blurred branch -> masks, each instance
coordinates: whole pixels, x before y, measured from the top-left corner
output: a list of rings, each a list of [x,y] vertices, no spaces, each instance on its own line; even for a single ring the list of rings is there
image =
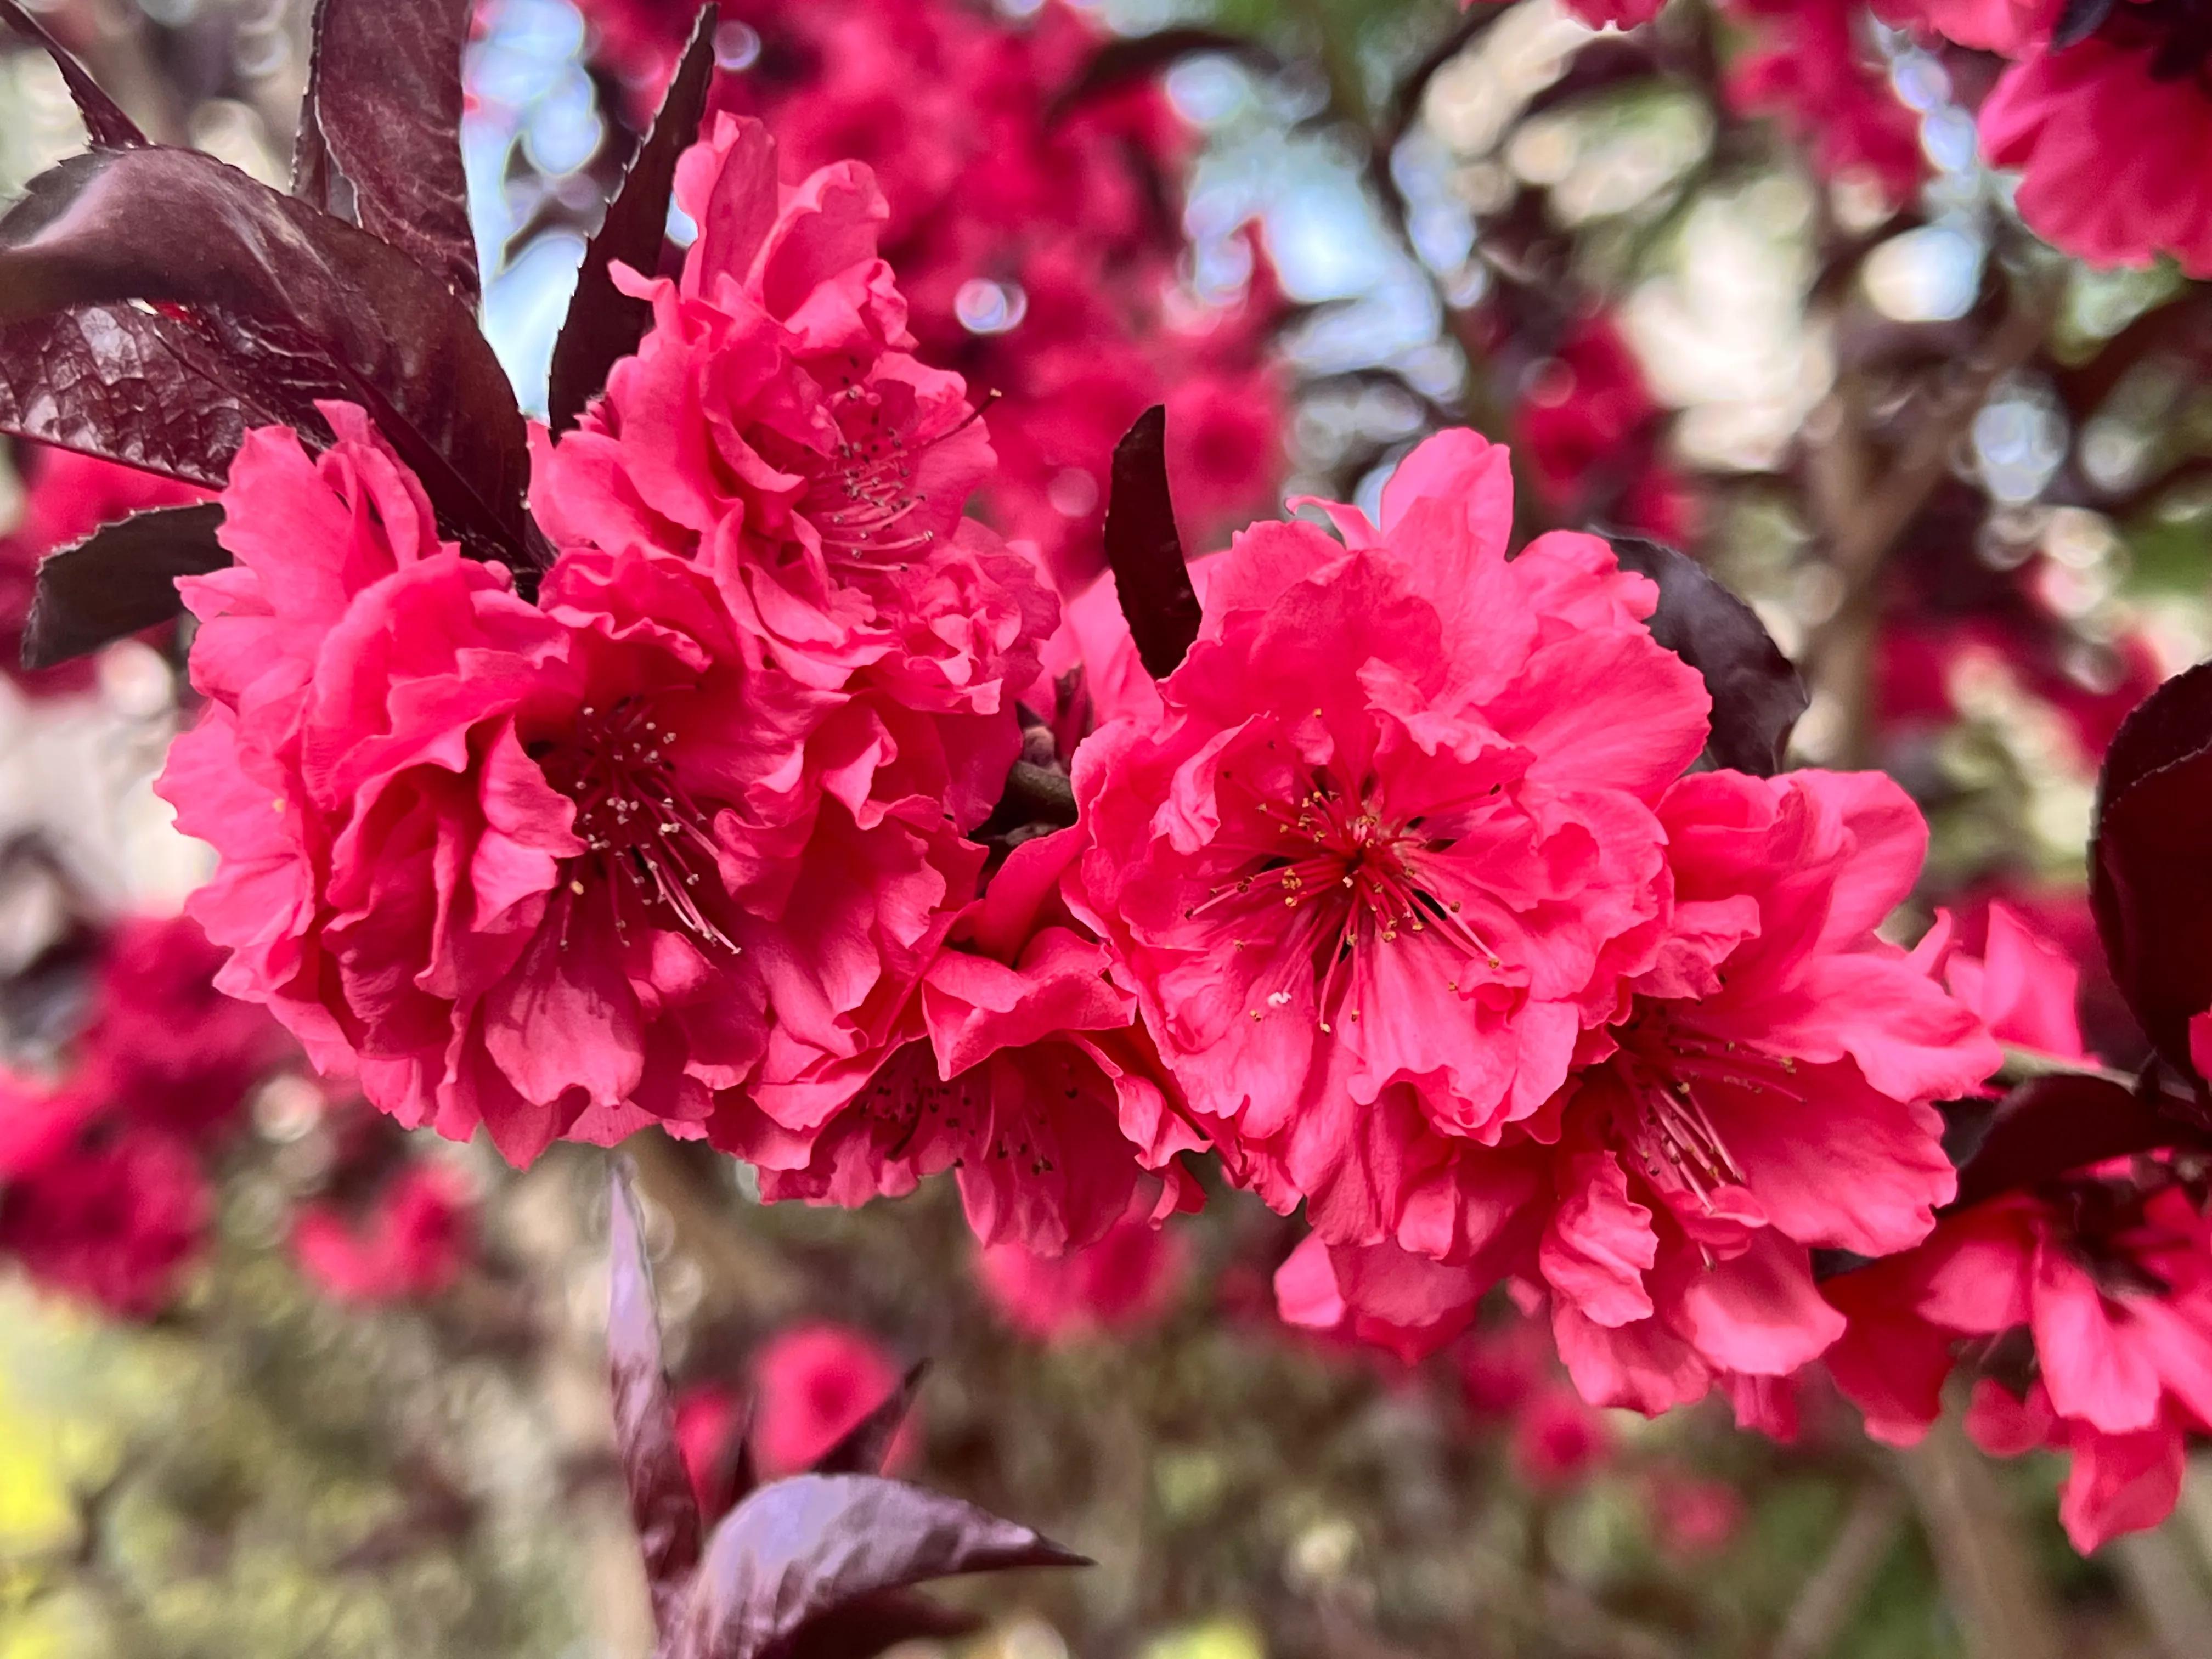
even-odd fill
[[[1856,373],[1839,373],[1834,391],[1806,423],[1806,482],[1813,514],[1843,591],[1837,609],[1810,641],[1807,664],[1812,689],[1839,711],[1844,728],[1836,758],[1844,765],[1865,764],[1869,736],[1872,657],[1879,610],[1879,577],[1888,556],[1948,473],[1954,451],[1997,385],[2033,356],[2047,336],[2061,296],[2057,281],[2029,278],[2015,289],[2005,315],[1976,350],[1946,370],[1928,393],[1916,426],[1886,468],[1878,470],[1868,437],[1869,399],[1865,384]]]
[[[1904,1494],[1887,1480],[1862,1486],[1826,1556],[1803,1585],[1771,1650],[1771,1659],[1825,1659],[1858,1607],[1869,1585],[1897,1541],[1906,1510]]]
[[[2135,1603],[2142,1613],[2165,1659],[2197,1659],[2212,1637],[2212,1595],[2208,1593],[2191,1552],[2184,1548],[2176,1527],[2170,1522],[2151,1531],[2125,1535],[2113,1541],[2110,1553]]]
[[[1919,1445],[1898,1455],[1969,1659],[2062,1659],[2057,1611],[1988,1462],[1967,1439],[1957,1414],[1948,1412],[1936,1421]]]
[[[696,1153],[694,1144],[679,1144],[656,1132],[631,1137],[623,1149],[635,1162],[640,1194],[673,1224],[677,1250],[692,1258],[706,1274],[716,1297],[768,1322],[789,1313],[804,1302],[802,1288],[793,1284],[791,1264],[753,1235],[744,1224],[749,1207]]]

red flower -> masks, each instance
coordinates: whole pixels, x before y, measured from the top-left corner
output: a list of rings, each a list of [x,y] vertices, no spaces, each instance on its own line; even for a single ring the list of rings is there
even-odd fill
[[[982,488],[988,517],[1010,540],[1033,546],[1054,575],[1075,585],[1097,574],[1109,453],[1130,422],[1151,404],[1169,404],[1170,464],[1188,543],[1200,545],[1266,505],[1285,465],[1286,378],[1266,361],[1266,339],[1281,309],[1263,268],[1235,304],[1199,303],[1179,270],[1183,235],[1160,184],[1182,173],[1191,137],[1150,78],[1065,100],[1105,41],[1088,8],[1048,0],[1017,20],[954,0],[746,0],[723,9],[758,34],[760,66],[720,82],[717,99],[767,119],[781,142],[790,176],[851,158],[872,167],[890,203],[882,243],[911,302],[910,325],[928,361],[957,364],[973,389],[993,395],[992,430],[1000,464]]]
[[[1165,684],[1159,721],[1110,724],[1082,744],[1073,770],[1087,837],[1070,896],[1114,948],[1160,1053],[1198,1112],[1217,1121],[1235,1165],[1279,1208],[1304,1198],[1316,1228],[1339,1243],[1378,1241],[1400,1231],[1416,1194],[1403,1147],[1421,1137],[1492,1143],[1559,1088],[1581,1034],[1614,1017],[1629,975],[1648,966],[1664,900],[1663,836],[1650,804],[1702,745],[1708,702],[1698,678],[1644,629],[1653,592],[1593,537],[1554,534],[1505,559],[1510,491],[1504,451],[1459,432],[1432,440],[1405,461],[1384,494],[1379,532],[1352,508],[1332,507],[1349,549],[1307,524],[1257,526],[1209,572],[1201,637]]]
[[[1760,44],[1731,65],[1727,88],[1731,103],[1747,113],[1773,115],[1793,137],[1809,145],[1815,167],[1827,179],[1861,173],[1877,184],[1893,203],[1910,197],[1926,171],[1915,115],[1897,100],[1880,58],[1856,36],[1862,13],[1848,0],[1730,0],[1729,9],[1765,24]]]
[[[1613,321],[1601,312],[1578,319],[1555,351],[1532,374],[1517,416],[1520,430],[1543,492],[1572,520],[1611,521],[1670,544],[1680,544],[1690,533],[1693,509],[1685,486],[1656,453],[1660,409],[1651,395],[1637,358]]]
[[[1865,1412],[1869,1435],[1894,1444],[1916,1442],[1941,1409],[1941,1388],[1960,1338],[1978,1339],[2000,1375],[1979,1379],[1966,1426],[1985,1449],[2003,1456],[2048,1444],[2072,1454],[2060,1516],[2077,1548],[2087,1553],[2118,1534],[2154,1525],[2169,1512],[2178,1493],[2188,1433],[2212,1431],[2212,1231],[2182,1182],[2165,1172],[2114,1168],[2071,1178],[2054,1197],[2015,1194],[1951,1218],[1920,1250],[1832,1280],[1827,1295],[1850,1317],[1850,1331],[1828,1359],[1839,1388]],[[2033,1364],[2023,1375],[2003,1376],[2006,1350],[1993,1339],[2024,1329]]]
[[[162,786],[186,830],[216,843],[225,864],[192,908],[231,953],[222,988],[271,1006],[327,1073],[356,1073],[371,1102],[405,1122],[464,1138],[483,1122],[510,1159],[526,1162],[559,1134],[607,1141],[653,1118],[698,1133],[721,1094],[747,1084],[806,1088],[873,1050],[971,884],[979,858],[944,820],[945,779],[925,743],[903,743],[900,710],[836,700],[774,673],[698,564],[649,549],[568,552],[545,576],[535,606],[515,595],[507,573],[439,543],[419,488],[351,409],[330,409],[340,441],[312,464],[287,432],[253,434],[233,468],[224,533],[238,564],[185,586],[202,624],[191,660],[209,713],[173,749]]]
[[[1523,1404],[1516,1416],[1509,1452],[1516,1473],[1528,1485],[1540,1492],[1558,1492],[1583,1484],[1608,1462],[1614,1449],[1613,1436],[1604,1419],[1571,1389],[1555,1383],[1543,1387]]]
[[[1552,1290],[1554,1333],[1570,1374],[1589,1401],[1656,1413],[1725,1383],[1742,1416],[1781,1421],[1777,1385],[1835,1342],[1844,1323],[1814,1288],[1807,1250],[1825,1246],[1881,1255],[1918,1243],[1956,1187],[1932,1103],[1973,1089],[1999,1060],[1974,1014],[1944,994],[1917,963],[1872,934],[1917,874],[1926,833],[1909,799],[1881,776],[1800,771],[1767,781],[1719,771],[1684,777],[1661,804],[1674,882],[1673,915],[1655,965],[1637,978],[1626,1018],[1584,1041],[1582,1069],[1543,1111],[1495,1152],[1429,1139],[1407,1158],[1425,1175],[1393,1251],[1335,1252],[1337,1277],[1352,1306],[1443,1340],[1501,1273],[1532,1269]],[[1434,1304],[1423,1320],[1382,1311],[1416,1294]]]
[[[450,1285],[465,1261],[472,1232],[471,1207],[454,1172],[430,1163],[410,1163],[377,1192],[362,1214],[349,1215],[326,1202],[304,1206],[295,1219],[291,1245],[301,1270],[325,1294],[344,1302],[378,1303],[434,1296]]]
[[[183,919],[125,919],[104,940],[89,1022],[79,1042],[86,1086],[101,1092],[112,1109],[134,1122],[169,1128],[197,1141],[231,1125],[251,1090],[283,1059],[288,1046],[264,1010],[226,996],[214,984],[224,957],[195,921]]]
[[[876,1196],[902,1196],[929,1174],[955,1170],[970,1224],[980,1241],[1054,1255],[1095,1243],[1135,1205],[1159,1214],[1195,1204],[1195,1188],[1174,1159],[1205,1144],[1162,1085],[1158,1063],[1139,1032],[1130,1030],[1133,1002],[1106,979],[1109,954],[1059,903],[1054,888],[1077,848],[1067,834],[1021,844],[957,926],[951,945],[933,959],[901,1030],[913,1035],[827,1126],[796,1140],[765,1120],[737,1148],[761,1166],[763,1197],[858,1206]]]
[[[754,1406],[750,1434],[761,1473],[771,1479],[794,1474],[809,1467],[893,1393],[899,1382],[899,1370],[876,1340],[852,1328],[825,1322],[794,1327],[778,1333],[753,1358]],[[888,1462],[894,1468],[910,1463],[917,1449],[910,1427],[895,1438]]]
[[[2041,19],[2053,10],[2055,0],[1881,0],[1874,9],[1887,21],[1899,27],[1917,24],[1963,46],[2013,56],[2027,45]]]
[[[1741,1529],[1748,1509],[1741,1492],[1729,1482],[1700,1475],[1686,1468],[1663,1466],[1652,1471],[1644,1490],[1651,1528],[1661,1549],[1684,1562],[1699,1561],[1725,1549]]]
[[[2094,265],[2145,266],[2160,254],[2172,255],[2191,277],[2212,276],[2212,180],[2202,162],[2212,146],[2212,99],[2203,85],[2204,44],[2193,21],[2170,25],[2162,9],[2133,3],[2117,5],[2096,35],[2057,50],[2045,37],[2006,73],[1981,106],[1978,123],[1984,155],[1993,166],[2021,170],[2015,204],[2027,223],[2051,243]]]
[[[1091,1243],[1060,1255],[1037,1254],[1015,1241],[990,1245],[979,1250],[975,1266],[979,1283],[999,1313],[1012,1328],[1037,1340],[1052,1343],[1103,1334],[1126,1334],[1158,1320],[1171,1306],[1188,1271],[1188,1249],[1182,1234],[1139,1216],[1120,1223]]]
[[[954,821],[964,830],[987,817],[1019,744],[1011,695],[1036,676],[1037,642],[1054,628],[1055,605],[1030,565],[960,512],[992,465],[993,453],[959,376],[926,368],[912,354],[904,303],[874,245],[887,207],[867,170],[849,163],[823,168],[793,188],[777,184],[775,143],[759,124],[724,116],[678,165],[677,199],[702,228],[678,281],[624,280],[654,302],[656,322],[578,428],[542,453],[533,503],[556,542],[619,554],[647,548],[695,559],[768,663],[809,688],[874,696],[933,718],[906,724],[900,741],[939,753]]]
[[[46,1148],[33,1167],[16,1171],[0,1188],[0,1250],[16,1258],[36,1283],[96,1303],[120,1317],[145,1318],[161,1310],[173,1297],[182,1269],[196,1251],[212,1212],[212,1199],[197,1157],[179,1137],[155,1129],[79,1137]]]

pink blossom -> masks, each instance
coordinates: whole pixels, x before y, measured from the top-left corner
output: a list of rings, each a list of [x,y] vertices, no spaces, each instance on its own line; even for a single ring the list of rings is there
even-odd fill
[[[136,1122],[172,1129],[200,1142],[232,1126],[250,1091],[286,1057],[289,1045],[264,1010],[226,996],[214,984],[225,957],[192,920],[179,918],[127,918],[112,927],[102,945],[88,1024],[78,1040],[83,1086],[102,1093],[110,1109]]]
[[[624,279],[654,302],[655,324],[578,428],[541,453],[532,502],[556,543],[619,555],[645,548],[693,559],[711,578],[736,627],[758,640],[764,662],[807,688],[874,700],[928,717],[884,716],[915,760],[941,769],[953,823],[967,830],[988,816],[1019,745],[1012,695],[1036,677],[1038,643],[1055,625],[1054,601],[1029,561],[961,514],[969,493],[991,469],[994,454],[960,376],[926,368],[913,356],[905,303],[874,246],[887,206],[866,169],[845,162],[779,185],[775,143],[758,123],[723,116],[678,166],[677,199],[702,228],[677,280]]]
[[[312,463],[287,431],[249,435],[224,495],[232,568],[184,584],[201,624],[191,662],[208,712],[173,747],[161,786],[185,830],[215,843],[225,861],[192,910],[231,957],[218,982],[231,994],[268,1003],[327,1074],[354,1075],[380,1110],[459,1138],[484,1125],[507,1158],[525,1163],[557,1135],[608,1141],[653,1118],[694,1135],[742,1085],[799,1092],[797,1120],[858,1085],[973,880],[981,857],[945,820],[943,759],[897,705],[841,700],[775,672],[702,566],[648,546],[564,553],[529,604],[502,568],[475,562],[439,540],[421,489],[350,408],[330,406],[339,441]]]
[[[1914,953],[1922,960],[1940,961],[1948,989],[1964,1005],[1977,1012],[1997,1041],[2051,1058],[2087,1064],[2094,1062],[2083,1044],[2076,1009],[2081,975],[2070,957],[2004,903],[1991,902],[1986,908],[1984,953],[1978,957],[1949,949],[1950,919],[1945,915]]]
[[[714,1502],[750,1425],[746,1407],[738,1391],[720,1382],[705,1382],[684,1389],[674,1401],[676,1440],[696,1499],[705,1513],[714,1514],[718,1507]]]
[[[1586,1399],[1656,1414],[1723,1385],[1744,1419],[1786,1429],[1790,1415],[1784,1381],[1838,1340],[1844,1322],[1814,1287],[1808,1250],[1833,1247],[1879,1256],[1923,1239],[1956,1187],[1933,1103],[1973,1089],[1999,1060],[1974,1014],[1945,994],[1918,963],[1870,931],[1905,894],[1920,866],[1926,831],[1908,799],[1881,775],[1800,771],[1767,781],[1716,771],[1683,777],[1661,803],[1674,885],[1673,913],[1655,963],[1637,977],[1625,1018],[1583,1042],[1582,1070],[1538,1115],[1494,1152],[1426,1139],[1407,1158],[1429,1173],[1394,1246],[1331,1252],[1347,1303],[1369,1316],[1442,1335],[1500,1273],[1523,1270],[1548,1286],[1559,1354]],[[1419,1322],[1382,1310],[1420,1297],[1434,1305]]]
[[[2177,34],[2174,44],[2195,54],[2173,63],[2148,7],[2122,3],[2097,34],[2059,51],[2042,41],[2008,70],[1981,106],[1978,122],[1982,147],[1990,164],[2021,172],[2015,204],[2030,228],[2060,248],[2097,266],[2146,266],[2160,255],[2171,255],[2191,277],[2212,276],[2212,179],[2201,163],[2212,145],[2212,100],[2203,84],[2200,48]]]
[[[1403,463],[1384,494],[1379,531],[1353,508],[1331,507],[1348,548],[1307,523],[1255,526],[1212,563],[1200,641],[1166,683],[1157,723],[1121,719],[1085,740],[1073,766],[1085,848],[1071,878],[1070,900],[1113,948],[1161,1055],[1243,1177],[1282,1209],[1304,1198],[1316,1228],[1337,1243],[1373,1243],[1413,1226],[1421,1176],[1407,1149],[1427,1142],[1492,1144],[1559,1089],[1581,1036],[1616,1017],[1631,975],[1650,966],[1666,900],[1663,836],[1651,804],[1704,743],[1708,700],[1696,675],[1653,641],[1643,624],[1655,592],[1591,536],[1554,534],[1505,559],[1511,495],[1504,452],[1464,431],[1432,439]]]
[[[1660,410],[1627,340],[1610,318],[1595,311],[1574,321],[1558,349],[1530,374],[1518,413],[1519,430],[1545,495],[1574,522],[1595,517],[1678,544],[1689,534],[1692,508],[1686,488],[1656,453]]]
[[[1105,1334],[1125,1335],[1158,1321],[1169,1310],[1188,1275],[1189,1251],[1184,1236],[1140,1216],[1121,1222],[1083,1248],[1056,1255],[1037,1254],[1012,1241],[980,1249],[975,1263],[977,1279],[994,1309],[1011,1327],[1039,1341],[1054,1343]]]
[[[769,1122],[736,1146],[761,1167],[763,1197],[858,1206],[876,1196],[902,1196],[932,1173],[955,1170],[970,1225],[981,1242],[1053,1255],[1097,1243],[1133,1206],[1158,1215],[1196,1203],[1196,1188],[1175,1159],[1205,1145],[1165,1084],[1148,1042],[1132,1025],[1134,1002],[1107,979],[1108,951],[1067,913],[1055,890],[1077,843],[1067,833],[1019,845],[931,963],[899,1031],[907,1038],[838,1115],[798,1143]]]
[[[1741,1530],[1748,1508],[1741,1492],[1730,1483],[1680,1468],[1663,1466],[1652,1471],[1644,1484],[1644,1496],[1652,1531],[1661,1549],[1679,1560],[1694,1563],[1725,1549]]]
[[[1911,196],[1926,171],[1915,115],[1897,100],[1880,58],[1858,33],[1863,13],[1848,0],[1729,0],[1726,9],[1756,21],[1759,43],[1730,66],[1727,90],[1730,103],[1744,112],[1773,116],[1790,137],[1808,145],[1819,172],[1830,179],[1859,174],[1876,184],[1893,204]]]
[[[2024,1374],[1985,1376],[1978,1382],[1966,1426],[1984,1449],[2004,1456],[2048,1444],[2072,1454],[2060,1516],[2077,1548],[2087,1553],[2113,1536],[2161,1521],[2177,1497],[2186,1435],[2212,1429],[2212,1233],[2180,1179],[2118,1167],[2069,1179],[2060,1194],[2008,1195],[1951,1218],[1920,1250],[1832,1280],[1828,1297],[1850,1317],[1850,1330],[1827,1362],[1840,1389],[1866,1413],[1869,1434],[1895,1444],[1916,1442],[1941,1409],[1941,1390],[1960,1339],[1992,1339],[2024,1328],[2033,1361]],[[2002,1356],[2001,1344],[1983,1340],[1981,1351]]]
[[[174,1297],[183,1270],[197,1250],[212,1212],[212,1198],[198,1158],[180,1137],[151,1129],[75,1140],[47,1149],[27,1176],[9,1180],[0,1189],[0,1251],[18,1259],[35,1283],[94,1302],[119,1316],[143,1319],[158,1312]]]
[[[1919,25],[1959,45],[1974,49],[2015,56],[2027,45],[2039,26],[2053,11],[2056,0],[1881,0],[1874,9],[1886,20],[1898,26]]]
[[[304,1274],[325,1294],[345,1303],[378,1303],[435,1296],[452,1284],[465,1261],[472,1230],[471,1206],[455,1173],[434,1164],[414,1161],[383,1185],[358,1214],[349,1214],[334,1203],[319,1202],[302,1206],[294,1221],[292,1249]]]
[[[893,1394],[901,1373],[878,1342],[861,1331],[835,1323],[819,1322],[789,1328],[773,1337],[755,1356],[752,1366],[755,1400],[751,1431],[755,1455],[763,1474],[772,1479],[805,1470]],[[910,1428],[896,1437],[889,1460],[893,1468],[909,1463],[918,1450]]]
[[[1403,1364],[1411,1365],[1444,1348],[1469,1328],[1481,1298],[1496,1276],[1482,1269],[1439,1262],[1389,1244],[1337,1247],[1310,1233],[1280,1265],[1273,1280],[1279,1317],[1289,1325],[1385,1350]]]
[[[1515,1471],[1526,1484],[1540,1492],[1556,1492],[1582,1485],[1607,1463],[1614,1450],[1614,1437],[1602,1416],[1571,1389],[1554,1382],[1539,1389],[1517,1413],[1510,1442],[1510,1454]]]
[[[1011,541],[1033,546],[1054,576],[1073,586],[1097,574],[1110,450],[1134,417],[1155,402],[1169,405],[1169,465],[1188,543],[1202,546],[1267,504],[1285,465],[1287,379],[1267,357],[1267,337],[1282,310],[1259,250],[1243,295],[1198,299],[1180,272],[1182,228],[1160,186],[1181,174],[1193,137],[1151,77],[1062,102],[1103,42],[1089,8],[1048,0],[1016,21],[956,0],[749,0],[724,10],[757,31],[763,58],[790,70],[726,76],[716,97],[768,120],[783,146],[787,178],[851,158],[873,168],[890,204],[881,241],[911,303],[909,323],[926,360],[958,365],[975,392],[988,395],[998,468],[982,487],[986,516]]]

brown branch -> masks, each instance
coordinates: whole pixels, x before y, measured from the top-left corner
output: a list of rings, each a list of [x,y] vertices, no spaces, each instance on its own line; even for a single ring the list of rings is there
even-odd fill
[[[2208,1594],[2198,1567],[2170,1524],[2148,1532],[2130,1534],[2113,1540],[2109,1553],[2165,1659],[2198,1659],[2212,1631],[2212,1594]]]
[[[1936,1423],[1920,1444],[1899,1456],[1969,1659],[2063,1659],[2059,1621],[2048,1589],[1988,1462],[1968,1441],[1955,1413],[1947,1413]]]
[[[1824,1659],[1834,1646],[1899,1534],[1906,1508],[1904,1493],[1886,1480],[1862,1486],[1825,1557],[1804,1583],[1771,1651],[1771,1659]]]
[[[1948,369],[1926,398],[1915,428],[1887,468],[1877,472],[1866,437],[1867,390],[1856,375],[1843,373],[1829,398],[1807,423],[1806,480],[1814,518],[1843,591],[1836,612],[1814,634],[1807,652],[1808,678],[1816,693],[1841,712],[1844,725],[1838,760],[1844,764],[1867,764],[1873,647],[1879,615],[1879,578],[1887,558],[1946,476],[1953,451],[2000,381],[2033,356],[2047,335],[2060,296],[2057,283],[2040,280],[2016,293],[2006,315],[1978,349]]]

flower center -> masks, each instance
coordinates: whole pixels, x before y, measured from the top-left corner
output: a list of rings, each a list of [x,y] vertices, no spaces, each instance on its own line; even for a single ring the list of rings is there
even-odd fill
[[[539,757],[548,781],[576,805],[573,832],[586,843],[586,852],[568,861],[567,890],[579,900],[590,891],[591,875],[609,896],[618,938],[629,939],[625,897],[652,918],[733,954],[740,949],[702,908],[698,890],[716,875],[716,845],[707,827],[709,817],[678,780],[671,757],[676,735],[652,720],[644,702],[627,697],[609,708],[581,708],[573,735]]]
[[[832,402],[841,435],[829,458],[809,457],[804,467],[813,477],[800,502],[800,510],[815,526],[830,562],[902,568],[908,559],[935,542],[935,532],[909,523],[927,499],[915,486],[916,472],[927,453],[981,419],[981,409],[970,409],[933,434],[919,434],[912,410],[902,418],[887,408],[885,393],[848,375]],[[895,391],[902,402],[912,395],[902,384]]]
[[[1274,952],[1284,975],[1305,969],[1321,976],[1316,1004],[1320,1030],[1331,1034],[1339,1018],[1357,1023],[1361,1011],[1350,1002],[1363,954],[1399,943],[1402,936],[1431,939],[1493,970],[1503,965],[1498,956],[1462,917],[1462,902],[1437,894],[1429,857],[1446,844],[1421,833],[1420,819],[1395,822],[1382,812],[1370,787],[1356,799],[1338,790],[1324,771],[1318,771],[1308,793],[1293,802],[1260,800],[1257,810],[1273,827],[1273,846],[1245,861],[1257,866],[1208,890],[1207,898],[1185,909],[1186,921],[1223,911],[1225,921],[1256,921],[1277,906],[1294,914]],[[1256,1021],[1294,1000],[1279,984],[1249,1016]],[[1232,936],[1231,949],[1243,951],[1251,940]]]
[[[1795,1087],[1796,1060],[1744,1048],[1735,1041],[1715,1037],[1672,1017],[1664,1004],[1644,1004],[1620,1034],[1620,1048],[1613,1063],[1632,1104],[1632,1113],[1615,1127],[1655,1184],[1687,1191],[1711,1214],[1714,1191],[1723,1185],[1747,1185],[1746,1176],[1729,1152],[1709,1111],[1711,1091],[1728,1088],[1804,1104],[1806,1097]]]

